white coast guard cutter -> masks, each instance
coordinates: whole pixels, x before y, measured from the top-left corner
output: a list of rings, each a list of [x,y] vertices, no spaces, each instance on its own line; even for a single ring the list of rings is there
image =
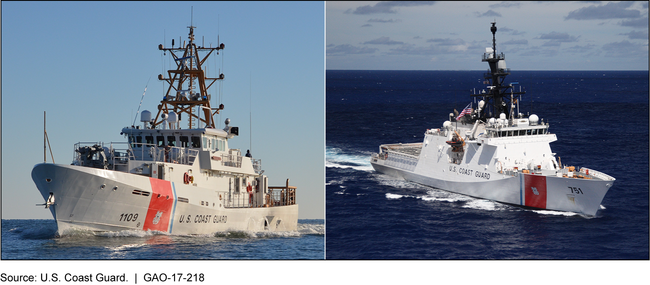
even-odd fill
[[[107,144],[99,142],[76,144],[72,165],[41,163],[32,168],[32,177],[57,223],[59,235],[71,228],[99,231],[148,230],[176,234],[203,234],[224,231],[293,231],[297,229],[298,207],[296,203],[296,187],[286,185],[278,187],[268,187],[268,177],[262,174],[261,161],[241,153],[239,149],[229,149],[228,140],[238,135],[238,128],[230,126],[227,118],[225,129],[216,129],[213,116],[225,108],[222,104],[217,108],[211,108],[207,89],[218,80],[224,79],[223,73],[214,78],[207,78],[201,66],[211,54],[225,48],[224,44],[214,47],[200,47],[194,41],[193,26],[189,26],[189,42],[178,47],[166,48],[159,44],[159,50],[171,53],[177,68],[157,77],[169,84],[166,95],[162,100],[155,118],[151,119],[151,112],[143,111],[141,115],[142,126],[122,128],[122,134],[128,137],[128,142]],[[180,120],[184,113],[190,128],[181,129]]]
[[[556,135],[549,132],[549,124],[544,122],[536,115],[525,116],[518,112],[518,100],[524,92],[515,92],[513,84],[505,85],[504,78],[511,73],[506,67],[504,54],[496,54],[496,25],[492,22],[493,48],[487,48],[482,60],[489,63],[490,69],[484,76],[488,85],[488,91],[473,95],[482,99],[478,104],[478,109],[472,111],[470,105],[459,114],[450,114],[450,119],[444,122],[442,129],[427,129],[422,143],[386,144],[379,146],[379,153],[372,154],[371,163],[376,171],[402,178],[406,180],[465,195],[534,208],[574,212],[592,216],[596,214],[605,195],[616,179],[601,172],[587,168],[563,167],[552,152],[549,143],[557,140]]]

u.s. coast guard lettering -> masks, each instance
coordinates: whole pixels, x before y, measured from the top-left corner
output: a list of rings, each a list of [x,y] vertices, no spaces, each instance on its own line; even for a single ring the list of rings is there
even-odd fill
[[[193,223],[197,224],[202,223],[215,223],[213,224],[222,223],[226,223],[227,221],[227,215],[180,215],[178,222],[181,223]]]
[[[449,171],[454,172],[458,172],[459,174],[463,174],[468,176],[472,176],[488,180],[490,179],[490,174],[486,172],[475,171],[471,169],[461,168],[456,169],[456,166],[449,166]]]

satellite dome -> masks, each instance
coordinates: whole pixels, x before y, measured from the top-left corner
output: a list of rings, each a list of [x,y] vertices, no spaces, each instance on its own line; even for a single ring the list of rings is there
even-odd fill
[[[178,116],[175,112],[171,111],[172,112],[169,112],[167,121],[170,123],[174,123],[177,122]]]
[[[143,110],[141,114],[141,122],[150,122],[151,120],[151,112],[147,110]]]

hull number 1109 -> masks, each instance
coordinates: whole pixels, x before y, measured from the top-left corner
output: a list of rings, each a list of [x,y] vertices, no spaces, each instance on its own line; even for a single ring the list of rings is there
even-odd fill
[[[135,214],[131,213],[122,213],[120,216],[119,222],[120,221],[128,221],[126,222],[136,221],[138,217],[138,215],[136,212]]]

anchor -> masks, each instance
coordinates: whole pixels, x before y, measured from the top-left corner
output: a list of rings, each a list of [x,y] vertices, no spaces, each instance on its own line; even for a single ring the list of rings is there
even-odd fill
[[[45,206],[45,209],[48,209],[50,206],[55,204],[55,202],[54,193],[50,191],[49,196],[46,202],[47,203],[41,204],[36,204],[36,206]]]

